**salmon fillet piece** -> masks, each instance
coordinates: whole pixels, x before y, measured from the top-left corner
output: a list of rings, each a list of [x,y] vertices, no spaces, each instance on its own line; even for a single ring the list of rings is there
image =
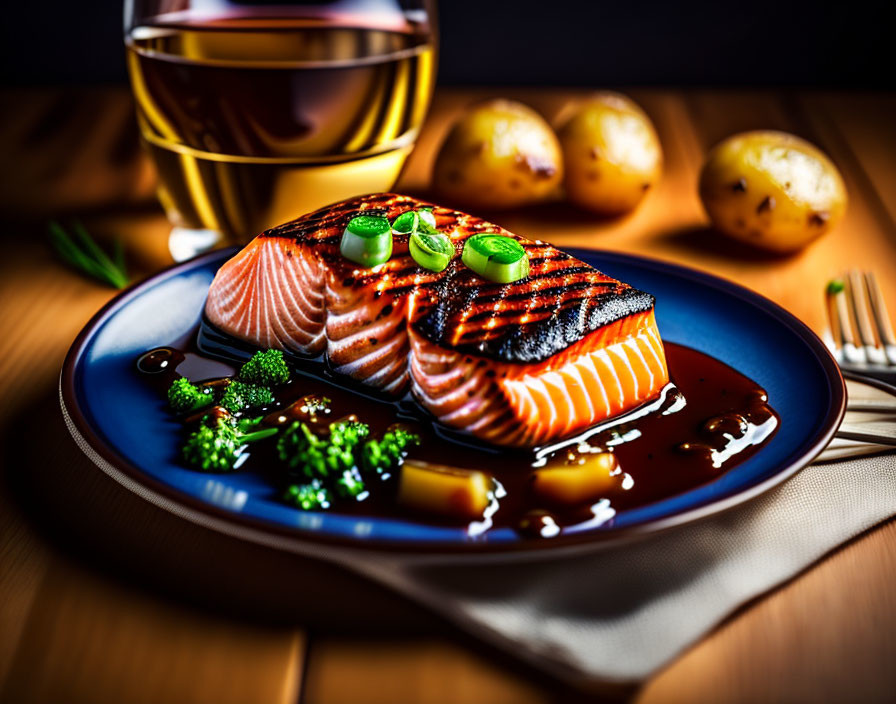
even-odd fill
[[[408,393],[440,423],[499,446],[532,447],[558,440],[632,409],[658,396],[669,380],[663,347],[654,318],[654,298],[610,277],[546,243],[524,239],[482,219],[433,205],[437,228],[452,238],[457,254],[445,271],[436,273],[420,268],[408,253],[408,236],[395,236],[391,260],[368,270],[340,256],[339,243],[348,220],[362,212],[378,212],[392,219],[406,210],[431,205],[404,195],[376,194],[343,201],[262,233],[222,266],[212,283],[205,308],[206,320],[226,334],[262,348],[278,348],[301,357],[323,357],[332,370],[392,399]],[[485,232],[507,235],[519,241],[530,258],[530,277],[510,284],[496,284],[484,279],[461,263],[460,254],[466,237]]]

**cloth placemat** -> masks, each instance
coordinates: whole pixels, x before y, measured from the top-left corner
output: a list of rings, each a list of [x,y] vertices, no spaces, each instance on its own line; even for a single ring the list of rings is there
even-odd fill
[[[836,441],[827,456],[841,459],[818,461],[781,486],[752,501],[717,516],[629,544],[586,555],[574,554],[547,561],[471,564],[446,558],[426,564],[384,558],[353,565],[357,570],[388,585],[446,618],[471,634],[525,662],[582,688],[600,683],[626,685],[639,682],[670,661],[744,603],[785,582],[840,545],[896,513],[896,454],[878,454],[885,446]],[[852,383],[850,399],[864,390]],[[896,417],[890,415],[893,433],[896,438]],[[854,423],[861,421],[861,414],[850,414]]]

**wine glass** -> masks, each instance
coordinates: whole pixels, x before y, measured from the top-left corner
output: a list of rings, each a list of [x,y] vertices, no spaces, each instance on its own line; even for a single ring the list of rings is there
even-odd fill
[[[158,195],[173,227],[169,246],[178,261],[222,243],[244,242],[262,230],[346,197],[391,189],[412,148],[429,105],[435,78],[435,33],[433,0],[345,0],[262,4],[221,0],[127,0],[125,4],[125,39],[128,65],[142,139],[159,172]]]

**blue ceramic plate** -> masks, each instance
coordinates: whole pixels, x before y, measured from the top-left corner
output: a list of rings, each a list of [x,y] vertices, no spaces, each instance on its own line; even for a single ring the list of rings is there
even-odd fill
[[[210,476],[178,465],[178,425],[164,410],[162,399],[133,371],[136,358],[147,350],[183,339],[199,320],[209,285],[218,267],[233,254],[232,250],[211,253],[170,269],[121,294],[95,316],[75,342],[65,362],[61,382],[62,407],[76,441],[98,466],[135,492],[167,510],[213,528],[272,545],[308,551],[309,546],[335,542],[410,550],[509,550],[532,547],[508,528],[490,531],[487,542],[471,543],[462,528],[425,525],[408,521],[299,511],[281,503],[270,485],[250,472]],[[656,295],[656,317],[663,340],[687,345],[723,361],[764,387],[781,419],[779,432],[758,453],[712,482],[654,504],[618,513],[612,523],[588,535],[589,543],[599,544],[689,521],[726,509],[768,490],[810,462],[830,440],[845,410],[845,391],[840,371],[822,343],[807,327],[777,305],[739,286],[686,268],[622,254],[583,250],[573,254],[615,277]]]

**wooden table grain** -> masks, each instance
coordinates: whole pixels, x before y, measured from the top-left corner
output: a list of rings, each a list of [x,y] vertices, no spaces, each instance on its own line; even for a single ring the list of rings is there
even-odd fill
[[[492,658],[437,624],[361,633],[259,612],[224,599],[252,548],[235,547],[140,502],[92,469],[70,440],[59,416],[55,385],[62,359],[77,331],[113,293],[63,268],[43,244],[47,217],[78,215],[99,237],[124,236],[135,275],[143,276],[168,263],[167,226],[153,198],[154,172],[137,147],[131,102],[120,88],[8,90],[0,95],[0,217],[3,223],[0,292],[0,702],[173,702],[442,703],[567,701],[569,695],[534,675]],[[510,230],[565,246],[586,246],[638,253],[688,265],[730,278],[776,300],[820,333],[826,325],[820,289],[849,266],[875,270],[889,300],[896,301],[896,97],[892,94],[637,89],[629,92],[654,119],[665,151],[665,177],[634,215],[604,221],[555,203],[492,216]],[[798,578],[744,608],[649,681],[634,695],[638,702],[892,701],[896,696],[896,525],[889,522],[834,552]],[[843,170],[850,197],[848,215],[839,228],[797,256],[765,257],[720,240],[707,226],[694,186],[706,149],[734,131],[773,127],[795,132],[822,147]],[[586,90],[438,90],[430,116],[397,190],[425,192],[434,153],[451,120],[472,100],[495,95],[522,99],[551,119]],[[184,555],[208,557],[207,564]]]

